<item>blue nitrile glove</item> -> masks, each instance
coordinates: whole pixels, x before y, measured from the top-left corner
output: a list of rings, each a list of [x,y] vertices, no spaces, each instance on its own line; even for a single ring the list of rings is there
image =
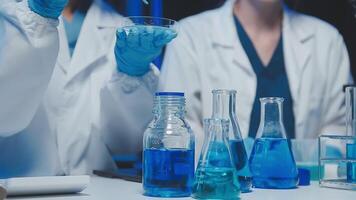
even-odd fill
[[[61,14],[65,6],[67,5],[68,1],[69,0],[28,0],[28,3],[31,10],[36,13],[44,17],[49,18],[57,19]]]
[[[117,31],[117,39],[115,49],[115,53],[118,69],[119,71],[131,76],[141,76],[147,73],[150,69],[150,63],[161,54],[163,47],[168,43],[174,39],[177,35],[176,31],[172,29],[156,26],[132,26],[130,27],[119,28]]]

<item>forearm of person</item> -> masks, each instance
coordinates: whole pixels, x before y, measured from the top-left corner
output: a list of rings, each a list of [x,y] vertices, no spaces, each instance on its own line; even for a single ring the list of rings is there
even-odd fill
[[[3,26],[3,39],[0,46],[0,92],[2,97],[0,99],[0,136],[8,136],[18,132],[27,127],[31,121],[41,101],[46,90],[55,65],[59,47],[59,42],[57,28],[58,20],[44,18],[33,12],[29,8],[26,1],[19,2],[14,0],[9,1],[1,1],[0,9],[0,13]]]

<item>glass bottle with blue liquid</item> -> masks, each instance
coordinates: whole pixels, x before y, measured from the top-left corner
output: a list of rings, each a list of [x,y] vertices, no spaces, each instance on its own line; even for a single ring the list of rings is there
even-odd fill
[[[296,188],[298,183],[298,172],[294,158],[288,141],[286,137],[286,132],[283,123],[283,98],[278,98],[273,97],[269,98],[260,98],[261,106],[261,120],[257,135],[249,161],[251,172],[253,176],[253,186],[257,188],[278,189],[287,189]]]
[[[242,137],[236,114],[236,96],[237,92],[234,90],[212,90],[213,98],[213,110],[212,119],[225,119],[229,121],[229,130],[228,134],[230,147],[232,156],[232,161],[237,172],[237,177],[240,184],[240,188],[242,193],[251,192],[252,178],[249,168],[248,163],[248,159],[244,143]]]
[[[149,125],[144,134],[143,149],[143,183],[144,195],[158,197],[185,197],[190,196],[194,178],[194,158],[195,142],[194,135],[189,125],[185,120],[185,100],[184,93],[172,93],[162,92],[156,94],[154,102],[154,119]]]
[[[240,188],[235,167],[232,161],[232,156],[228,138],[229,122],[228,120],[212,118],[204,120],[204,125],[205,137],[203,146],[195,176],[192,197],[196,199],[203,199],[239,200]]]

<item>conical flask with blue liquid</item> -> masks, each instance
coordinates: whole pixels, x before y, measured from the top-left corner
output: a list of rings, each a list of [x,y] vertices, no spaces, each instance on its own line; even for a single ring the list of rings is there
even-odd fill
[[[253,176],[253,186],[257,188],[286,189],[296,188],[298,183],[298,173],[296,165],[290,146],[286,137],[286,132],[283,123],[283,98],[277,98],[274,97],[270,98],[260,98],[261,106],[261,120],[257,135],[249,161],[250,169]]]
[[[212,118],[217,119],[222,119],[229,120],[229,130],[228,137],[233,160],[232,161],[237,172],[237,177],[240,184],[240,188],[242,193],[251,192],[252,179],[248,164],[248,159],[244,143],[242,137],[236,114],[236,96],[237,92],[234,90],[212,90],[213,98],[213,109]]]
[[[235,200],[239,200],[240,188],[237,178],[236,170],[232,161],[232,157],[228,138],[229,122],[228,120],[220,119],[206,119],[204,122],[205,139],[197,169],[195,174],[192,197],[198,199],[214,199]]]

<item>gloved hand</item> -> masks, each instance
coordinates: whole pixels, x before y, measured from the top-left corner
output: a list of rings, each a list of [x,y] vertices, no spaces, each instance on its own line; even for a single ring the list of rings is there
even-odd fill
[[[147,73],[150,69],[150,63],[161,54],[163,47],[177,36],[177,32],[172,29],[162,27],[154,26],[134,26],[130,27],[119,28],[117,32],[117,39],[115,49],[115,53],[118,69],[119,71],[132,76],[141,76]]]
[[[57,19],[61,14],[65,6],[67,5],[68,1],[69,0],[28,0],[28,3],[31,10],[36,13],[44,17],[49,18]]]

